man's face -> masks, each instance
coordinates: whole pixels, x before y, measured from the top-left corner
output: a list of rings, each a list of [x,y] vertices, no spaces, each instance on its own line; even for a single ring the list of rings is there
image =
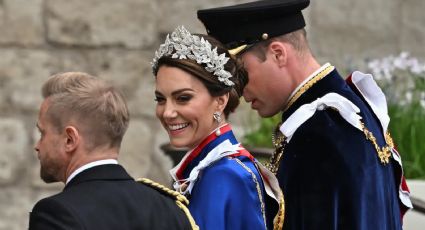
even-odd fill
[[[284,76],[284,72],[271,55],[267,53],[267,59],[264,61],[260,60],[252,51],[244,52],[240,57],[248,74],[249,81],[244,89],[243,96],[246,102],[251,103],[251,108],[257,111],[261,117],[270,117],[280,112],[285,105],[291,92],[288,76]]]
[[[40,138],[36,144],[35,149],[40,162],[40,176],[44,182],[49,183],[56,182],[60,181],[65,182],[65,173],[69,160],[65,152],[63,147],[66,142],[66,137],[63,133],[58,131],[53,125],[50,120],[46,115],[49,105],[48,99],[42,103],[40,108],[39,117],[37,124],[37,127],[40,133]]]

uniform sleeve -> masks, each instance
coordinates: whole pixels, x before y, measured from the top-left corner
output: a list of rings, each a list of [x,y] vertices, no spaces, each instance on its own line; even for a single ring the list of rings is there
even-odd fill
[[[47,230],[84,229],[73,214],[62,204],[56,200],[47,198],[40,201],[35,205],[31,213],[30,212],[29,230]]]
[[[262,189],[254,181],[252,175],[234,159],[222,159],[219,163],[211,166],[202,172],[201,178],[197,182],[192,192],[189,207],[200,229],[210,230],[223,229],[235,230],[244,229],[265,229],[265,224],[263,214],[261,210],[261,203],[258,189]]]

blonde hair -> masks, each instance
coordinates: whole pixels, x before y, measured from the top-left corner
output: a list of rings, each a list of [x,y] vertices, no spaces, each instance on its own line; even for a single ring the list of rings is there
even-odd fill
[[[67,125],[71,124],[77,127],[86,139],[88,144],[87,148],[91,149],[97,146],[108,145],[111,147],[120,147],[122,139],[127,129],[129,121],[129,112],[123,95],[109,83],[101,79],[82,72],[68,72],[54,75],[43,85],[42,90],[43,98],[47,100],[49,106],[46,115],[51,121],[54,127],[60,132]]]

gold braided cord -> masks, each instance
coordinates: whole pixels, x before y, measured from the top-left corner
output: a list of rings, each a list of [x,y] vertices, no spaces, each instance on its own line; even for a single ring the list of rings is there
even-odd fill
[[[136,180],[136,181],[147,185],[153,188],[161,191],[174,198],[176,203],[179,208],[183,210],[189,221],[193,230],[199,230],[199,225],[198,227],[190,212],[187,206],[189,202],[187,198],[176,191],[170,189],[158,183],[146,178],[140,178]]]
[[[302,86],[289,100],[286,106],[283,110],[284,113],[289,107],[291,107],[294,102],[303,94],[315,84],[329,74],[334,68],[334,66],[329,66],[327,67],[318,73]]]
[[[190,223],[193,230],[198,230],[200,229],[198,225],[197,225],[190,212],[186,205],[181,202],[182,201],[176,200],[176,203],[179,208],[180,206],[180,209],[182,209],[188,218]]]

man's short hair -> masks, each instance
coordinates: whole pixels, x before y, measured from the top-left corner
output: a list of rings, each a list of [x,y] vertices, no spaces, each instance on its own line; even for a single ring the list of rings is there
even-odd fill
[[[311,52],[307,41],[306,34],[306,30],[303,28],[293,32],[275,37],[272,38],[264,41],[262,41],[256,44],[251,48],[248,51],[253,53],[256,56],[262,61],[266,61],[266,52],[268,47],[272,42],[277,41],[284,42],[290,44],[295,50],[299,56],[301,56],[307,52]]]
[[[108,145],[111,147],[120,147],[121,142],[129,123],[129,112],[124,97],[119,91],[106,81],[100,78],[92,76],[86,73],[78,72],[67,72],[54,75],[42,86],[42,94],[44,99],[48,100],[48,109],[46,114],[59,133],[68,125],[74,125],[84,137],[87,143],[87,148],[92,149],[99,146]]]

